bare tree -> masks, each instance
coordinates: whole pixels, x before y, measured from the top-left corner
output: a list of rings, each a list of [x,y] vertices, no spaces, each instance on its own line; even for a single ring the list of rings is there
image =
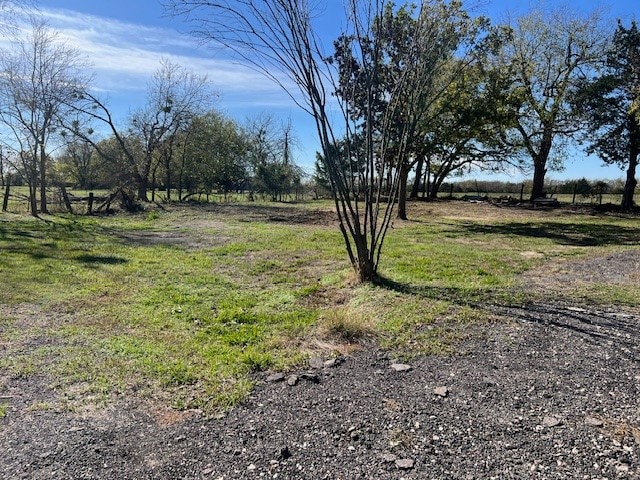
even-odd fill
[[[38,214],[36,195],[39,187],[40,212],[47,213],[47,163],[51,141],[60,131],[59,119],[64,117],[69,111],[69,105],[76,97],[78,91],[86,90],[89,78],[86,74],[86,62],[77,50],[68,46],[42,21],[33,19],[31,32],[27,38],[16,39],[11,50],[3,52],[0,67],[2,74],[0,78],[0,120],[10,135],[5,137],[6,147],[14,150],[22,160],[28,183],[31,188],[31,211],[34,215]]]
[[[354,40],[349,43],[350,55],[359,60],[357,74],[365,79],[362,104],[363,115],[356,121],[350,113],[352,99],[347,92],[335,98],[331,96],[339,87],[341,74],[325,53],[313,24],[316,12],[313,7],[316,3],[303,0],[266,0],[259,2],[248,0],[209,1],[201,0],[168,0],[165,5],[172,14],[185,16],[194,22],[194,33],[202,39],[216,43],[230,49],[242,60],[280,85],[296,103],[313,117],[322,150],[322,157],[330,182],[339,223],[349,258],[360,281],[372,281],[378,278],[377,270],[384,239],[391,221],[398,193],[398,159],[406,158],[407,136],[394,129],[394,143],[389,135],[391,129],[381,128],[382,136],[374,130],[373,116],[377,114],[376,79],[380,72],[382,49],[381,39],[371,35],[389,3],[384,0],[345,0],[348,27],[344,34]],[[376,123],[389,126],[397,119],[406,85],[418,67],[415,52],[420,49],[416,43],[416,49],[406,49],[408,67],[387,97],[387,107]],[[345,149],[335,148],[340,143],[347,145]],[[418,35],[411,37],[425,39]]]
[[[28,14],[28,12],[34,8],[34,3],[30,0],[0,0],[0,33],[6,34],[15,32],[19,19]]]

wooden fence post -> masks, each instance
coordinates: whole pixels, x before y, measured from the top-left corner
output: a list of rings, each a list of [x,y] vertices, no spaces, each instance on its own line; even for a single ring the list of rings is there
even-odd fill
[[[67,209],[68,213],[73,213],[73,212],[70,200],[66,190],[66,186],[62,185],[61,184],[60,189],[66,209]]]

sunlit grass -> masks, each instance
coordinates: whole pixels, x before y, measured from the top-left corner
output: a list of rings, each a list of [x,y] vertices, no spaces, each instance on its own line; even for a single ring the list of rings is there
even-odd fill
[[[9,346],[0,366],[15,375],[50,374],[72,403],[86,396],[106,402],[111,395],[132,393],[159,398],[178,408],[199,408],[211,412],[234,404],[251,389],[255,372],[286,369],[302,361],[313,337],[320,335],[334,342],[353,343],[370,336],[399,355],[450,352],[469,324],[486,320],[483,302],[520,303],[534,297],[520,283],[520,274],[558,260],[605,253],[634,245],[640,233],[640,220],[632,218],[514,211],[499,215],[477,208],[414,205],[411,222],[396,222],[386,241],[381,264],[382,284],[354,286],[340,235],[333,225],[287,222],[279,218],[297,212],[313,213],[316,203],[297,206],[243,205],[241,210],[186,207],[107,217],[48,216],[40,220],[23,215],[0,215],[0,340]],[[562,293],[605,303],[637,303],[638,287],[593,284]],[[22,305],[34,305],[38,325],[13,310]]]

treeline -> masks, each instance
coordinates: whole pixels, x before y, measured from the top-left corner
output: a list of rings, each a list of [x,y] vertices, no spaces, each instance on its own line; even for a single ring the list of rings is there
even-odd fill
[[[636,23],[605,25],[598,18],[557,10],[534,10],[508,24],[493,25],[488,18],[471,16],[459,2],[432,0],[416,6],[383,2],[368,16],[358,10],[366,35],[346,31],[333,41],[333,54],[320,56],[307,45],[298,44],[296,35],[308,36],[308,25],[283,25],[300,31],[282,31],[291,44],[288,52],[311,63],[301,65],[282,61],[278,64],[301,88],[322,138],[315,173],[309,186],[318,195],[329,189],[340,200],[343,212],[360,212],[349,202],[363,198],[367,206],[381,198],[398,199],[398,216],[406,218],[405,199],[422,195],[435,199],[454,177],[477,171],[500,172],[517,165],[533,170],[529,193],[531,201],[545,193],[547,171],[561,167],[567,145],[579,142],[605,162],[623,165],[627,172],[622,194],[622,207],[633,206],[640,139],[640,35]],[[214,110],[217,95],[206,77],[164,60],[148,85],[144,103],[124,119],[116,119],[106,101],[95,94],[87,60],[37,17],[32,17],[29,34],[21,27],[8,46],[0,51],[0,173],[3,183],[21,183],[28,186],[31,213],[47,212],[47,187],[62,185],[84,188],[128,189],[139,201],[153,200],[161,189],[166,200],[185,200],[199,193],[244,191],[251,198],[257,194],[276,200],[293,195],[303,187],[303,173],[292,159],[292,127],[258,118],[244,126]],[[334,124],[327,98],[338,101],[345,125]],[[305,18],[304,5],[289,5],[288,18]],[[225,29],[208,33],[214,38],[234,33]],[[232,3],[239,8],[237,21],[248,21],[242,14],[243,3]],[[271,61],[281,51],[275,37]],[[358,217],[346,222],[355,225],[364,221]]]
[[[93,93],[89,70],[80,53],[59,39],[58,34],[41,21],[34,19],[28,36],[15,37],[11,47],[0,51],[0,179],[2,185],[24,185],[28,187],[29,208],[34,215],[47,212],[51,187],[70,187],[88,190],[105,189],[121,191],[134,202],[156,200],[161,190],[163,201],[186,200],[198,194],[246,192],[250,199],[258,195],[275,200],[295,197],[301,190],[303,173],[293,160],[294,133],[290,124],[282,124],[267,116],[261,116],[241,124],[217,111],[214,106],[217,95],[207,79],[167,60],[163,60],[148,85],[144,104],[122,119],[116,119],[106,102]]]
[[[526,199],[532,190],[532,182],[528,180],[523,182],[514,182],[491,180],[465,180],[456,182],[444,183],[442,187],[442,195],[461,194],[466,194],[482,196],[491,194],[496,195],[507,195],[516,198],[522,193]],[[570,195],[585,198],[606,194],[623,195],[625,184],[623,179],[607,180],[589,180],[585,178],[580,179],[558,180],[550,180],[545,183],[545,194],[551,197],[557,194]]]

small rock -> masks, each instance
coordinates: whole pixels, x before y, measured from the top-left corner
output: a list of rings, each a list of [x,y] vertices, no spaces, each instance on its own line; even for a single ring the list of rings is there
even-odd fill
[[[288,377],[286,381],[289,386],[295,386],[298,382],[299,378],[297,375],[293,374]]]
[[[322,369],[324,366],[324,361],[319,357],[311,357],[309,360],[309,366],[314,369]]]
[[[395,459],[395,464],[398,469],[404,470],[408,470],[413,468],[414,466],[414,460],[410,459]]]
[[[444,386],[442,386],[434,388],[433,393],[438,396],[442,397],[446,397],[449,395],[450,391],[448,387]]]
[[[597,418],[591,416],[587,416],[585,419],[585,423],[590,426],[598,427],[602,427],[605,423],[603,421]]]
[[[268,382],[277,382],[284,381],[285,377],[286,376],[282,373],[275,373],[270,375],[266,378],[267,383]]]
[[[300,375],[300,378],[309,381],[313,383],[319,383],[320,381],[318,375],[309,373],[304,373]]]
[[[582,308],[576,307],[567,307],[567,310],[570,311],[580,313],[584,313],[588,311]]]
[[[247,468],[248,471],[255,471],[257,467],[253,464],[250,464]]]
[[[336,366],[337,364],[337,359],[335,358],[331,358],[333,359],[325,360],[323,366],[326,368],[331,368]]]
[[[397,363],[392,363],[390,368],[397,372],[402,372],[409,371],[413,368],[410,365]]]
[[[555,427],[561,425],[562,421],[557,418],[552,416],[545,416],[542,421],[542,425],[546,427]]]
[[[385,453],[382,455],[382,459],[384,462],[391,463],[395,462],[397,460],[397,456],[395,454],[389,453]]]

